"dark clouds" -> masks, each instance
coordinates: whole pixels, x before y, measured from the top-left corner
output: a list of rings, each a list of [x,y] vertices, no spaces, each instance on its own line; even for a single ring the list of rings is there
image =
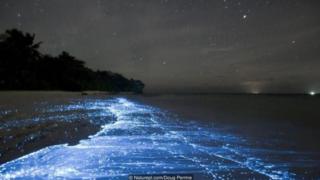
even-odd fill
[[[38,39],[44,41],[43,50],[53,54],[66,50],[87,62],[89,66],[98,69],[107,69],[121,73],[125,75],[143,80],[147,85],[147,90],[151,91],[208,92],[214,91],[251,92],[291,92],[320,91],[320,37],[320,5],[318,1],[290,0],[255,0],[178,0],[130,0],[104,0],[51,0],[8,1],[1,1],[0,10],[0,30],[14,27],[37,34]]]

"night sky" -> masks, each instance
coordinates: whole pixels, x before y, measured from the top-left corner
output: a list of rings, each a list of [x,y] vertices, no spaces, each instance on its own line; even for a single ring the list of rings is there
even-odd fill
[[[120,73],[128,77],[142,80],[146,85],[146,92],[238,92],[261,93],[298,93],[314,91],[320,93],[320,1],[315,0],[177,0],[50,0],[0,0],[0,32],[10,28],[17,28],[24,31],[35,33],[38,41],[43,41],[41,51],[55,55],[64,50],[85,61],[89,67],[94,69],[109,70]]]

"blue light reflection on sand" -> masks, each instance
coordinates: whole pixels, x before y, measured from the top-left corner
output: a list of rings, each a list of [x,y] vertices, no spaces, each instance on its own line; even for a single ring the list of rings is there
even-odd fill
[[[245,139],[216,132],[215,129],[206,127],[196,122],[183,122],[156,108],[129,101],[123,97],[114,99],[51,109],[50,111],[60,111],[78,109],[105,109],[99,113],[89,116],[94,121],[99,114],[116,120],[112,123],[103,124],[101,131],[73,146],[66,145],[68,144],[51,146],[6,163],[0,166],[0,179],[23,178],[51,179],[62,178],[100,178],[127,179],[128,174],[136,174],[185,173],[193,173],[196,178],[207,179],[247,178],[286,179],[294,178],[294,174],[288,172],[288,168],[285,163],[272,163],[271,159],[254,157],[254,150],[242,148],[240,144],[247,143]]]

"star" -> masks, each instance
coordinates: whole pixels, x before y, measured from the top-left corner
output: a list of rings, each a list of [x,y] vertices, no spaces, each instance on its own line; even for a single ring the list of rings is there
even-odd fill
[[[246,19],[247,18],[247,14],[245,14],[241,17],[244,19]]]

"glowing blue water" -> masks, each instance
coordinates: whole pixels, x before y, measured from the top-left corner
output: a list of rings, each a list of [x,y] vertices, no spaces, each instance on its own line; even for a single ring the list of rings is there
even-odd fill
[[[82,140],[79,144],[72,146],[66,144],[51,146],[6,163],[0,166],[0,179],[23,178],[49,179],[66,178],[100,178],[127,179],[128,174],[140,174],[183,173],[194,174],[196,179],[254,178],[261,179],[287,179],[294,178],[295,174],[289,172],[289,164],[277,161],[277,157],[288,152],[248,148],[244,145],[248,142],[244,139],[222,133],[211,127],[207,127],[196,122],[182,122],[159,109],[129,101],[123,98],[115,99],[53,108],[47,111],[86,110],[99,109],[99,113],[89,115],[93,122],[99,117],[111,117],[116,120],[112,123],[104,123],[100,131],[88,139]]]

